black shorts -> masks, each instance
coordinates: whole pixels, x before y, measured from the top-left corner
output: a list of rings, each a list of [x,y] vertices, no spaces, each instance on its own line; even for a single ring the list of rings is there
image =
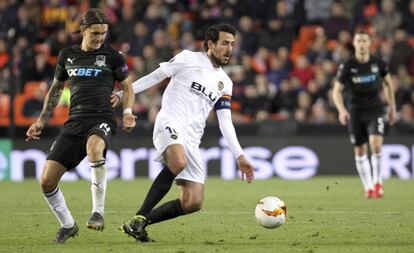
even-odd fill
[[[385,118],[385,114],[383,109],[371,110],[351,109],[350,114],[350,121],[348,125],[348,128],[350,136],[350,142],[355,146],[359,146],[363,144],[368,142],[370,135],[379,135],[383,136],[385,133],[386,125]]]
[[[106,144],[103,156],[106,156],[107,149],[111,146],[111,142],[114,135],[116,127],[111,120],[69,120],[64,124],[62,131],[53,142],[48,154],[47,159],[59,162],[69,170],[74,168],[86,157],[86,146],[89,135],[96,134],[103,138]]]

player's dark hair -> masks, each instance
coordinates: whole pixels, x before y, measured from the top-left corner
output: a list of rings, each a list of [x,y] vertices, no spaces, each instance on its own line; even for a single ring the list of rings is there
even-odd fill
[[[83,16],[80,22],[80,28],[87,28],[94,24],[108,24],[108,26],[110,22],[109,19],[103,10],[96,8],[90,8]]]
[[[362,35],[366,35],[371,38],[371,36],[369,32],[367,30],[363,29],[359,29],[355,31],[354,36],[358,34]]]
[[[208,27],[208,28],[205,33],[204,42],[204,48],[207,52],[208,48],[208,41],[210,40],[214,43],[216,43],[218,41],[219,37],[219,32],[226,32],[232,34],[234,37],[236,34],[236,30],[233,26],[226,24],[218,24]]]

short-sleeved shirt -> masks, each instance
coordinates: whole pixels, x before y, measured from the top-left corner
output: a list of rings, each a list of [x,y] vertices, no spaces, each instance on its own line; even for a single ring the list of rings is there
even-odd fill
[[[370,56],[369,62],[363,63],[358,62],[355,57],[340,65],[337,75],[337,80],[344,85],[349,97],[349,105],[351,109],[376,109],[381,108],[384,106],[380,98],[380,92],[382,88],[383,79],[388,73],[387,67],[384,61],[375,56]]]
[[[176,129],[181,132],[187,141],[192,144],[199,145],[204,132],[205,123],[210,112],[213,108],[217,109],[230,108],[232,89],[233,84],[231,80],[221,67],[215,68],[212,64],[206,53],[184,50],[168,62],[161,63],[160,68],[171,79],[163,95],[162,106],[160,111],[157,116],[156,122],[171,122]]]
[[[129,74],[127,65],[124,56],[118,51],[107,45],[103,44],[98,50],[90,51],[82,51],[79,45],[75,45],[62,49],[59,55],[58,62],[55,73],[55,78],[60,81],[64,81],[68,80],[71,92],[69,120],[100,119],[107,120],[115,124],[114,115],[114,110],[110,102],[110,97],[114,89],[115,81],[121,82],[127,78]]]

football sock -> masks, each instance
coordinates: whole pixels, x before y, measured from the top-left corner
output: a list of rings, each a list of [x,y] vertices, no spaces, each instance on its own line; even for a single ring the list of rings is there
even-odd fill
[[[172,173],[168,167],[164,167],[158,175],[152,184],[140,209],[136,214],[141,215],[147,217],[150,212],[169,191],[176,176],[174,173]]]
[[[66,228],[71,228],[73,227],[75,222],[69,210],[66,205],[64,197],[62,193],[59,188],[58,186],[56,189],[51,192],[47,193],[44,193],[44,196],[49,205],[49,206],[57,218],[60,223],[61,227]]]
[[[181,201],[178,199],[174,200],[172,200],[167,202],[152,210],[149,214],[147,218],[148,223],[151,224],[157,223],[163,221],[175,218],[179,216],[184,215],[184,212],[181,205]]]
[[[373,188],[371,173],[371,168],[367,155],[362,155],[364,156],[355,156],[356,167],[360,177],[365,190],[366,191]]]
[[[91,169],[91,183],[92,203],[93,207],[92,208],[92,212],[97,212],[103,216],[104,212],[105,198],[107,182],[107,170],[105,166],[105,160],[101,160],[99,161],[92,162],[90,163]]]
[[[373,180],[374,184],[378,183],[382,184],[381,167],[381,153],[373,153],[371,156],[371,161],[373,172]]]

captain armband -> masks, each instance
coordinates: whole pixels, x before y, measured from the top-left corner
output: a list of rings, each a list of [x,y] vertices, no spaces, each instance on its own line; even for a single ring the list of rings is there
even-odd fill
[[[231,109],[231,96],[229,95],[223,95],[216,103],[214,108],[215,110],[226,109]]]

